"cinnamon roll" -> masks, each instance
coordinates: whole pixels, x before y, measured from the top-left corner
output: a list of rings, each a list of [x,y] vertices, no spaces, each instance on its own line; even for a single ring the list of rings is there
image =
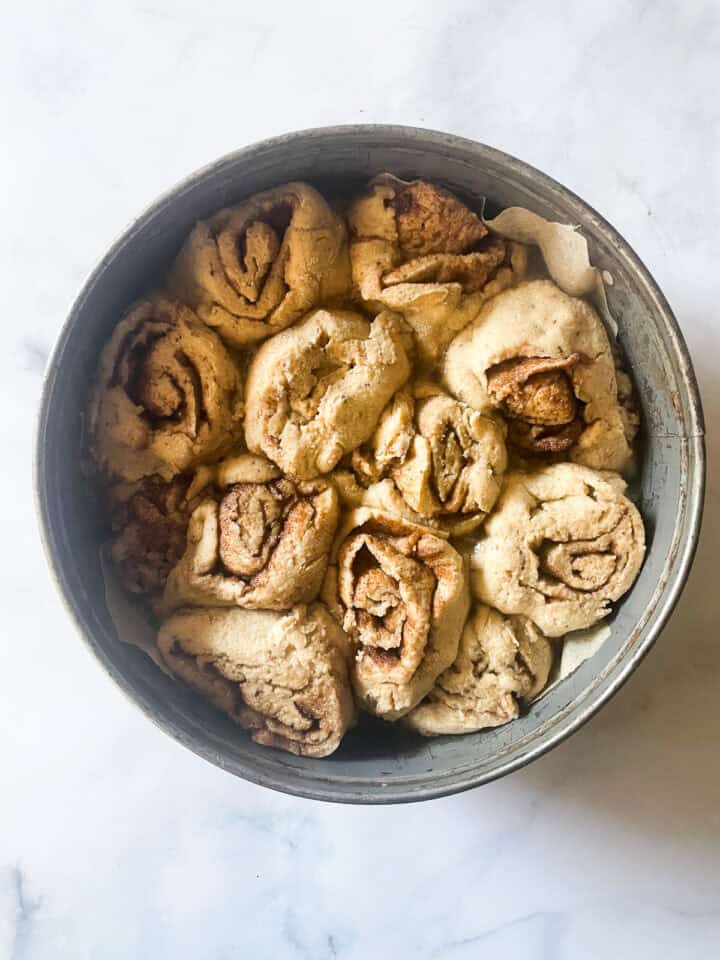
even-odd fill
[[[565,295],[551,280],[536,280],[501,293],[482,308],[476,320],[452,341],[444,361],[444,379],[452,394],[484,413],[499,411],[508,419],[508,441],[523,452],[539,455],[566,454],[570,460],[599,469],[623,470],[631,460],[632,425],[619,404],[615,366],[610,343],[599,317],[586,301]]]
[[[178,256],[170,275],[169,286],[176,296],[193,307],[204,322],[215,329],[224,340],[233,346],[241,347],[265,338],[287,327],[320,302],[326,303],[347,292],[351,283],[345,226],[319,193],[308,184],[295,181],[255,195],[237,206],[224,209],[196,225]]]
[[[100,469],[112,477],[133,482],[155,474],[166,480],[206,460],[220,456],[242,437],[242,384],[239,370],[216,334],[203,324],[187,307],[158,295],[139,302],[120,320],[103,351],[89,409],[90,451]]]
[[[452,338],[476,316],[481,305],[490,297],[518,280],[526,270],[525,248],[489,234],[482,220],[447,189],[423,180],[403,181],[389,174],[383,174],[372,181],[364,194],[354,202],[347,214],[352,236],[350,249],[354,284],[363,300],[374,309],[390,308],[401,313],[414,331],[422,360],[433,361],[440,357]]]
[[[358,698],[367,711],[391,721],[407,713],[429,692],[438,676],[454,661],[469,604],[466,572],[462,556],[444,539],[428,529],[366,507],[351,511],[337,536],[322,596],[353,644],[355,655],[352,671],[353,687]]]
[[[406,725],[427,736],[467,733],[504,724],[518,717],[521,704],[528,702],[538,695],[546,685],[553,659],[552,646],[531,621],[522,616],[506,617],[485,605],[478,605],[469,618],[463,631],[456,660],[438,679],[429,694],[405,719]]]
[[[376,506],[420,523],[437,526],[454,535],[469,533],[481,523],[498,497],[507,459],[502,424],[482,415],[469,406],[437,391],[433,395],[416,398],[402,390],[386,409],[371,440],[353,453],[350,461],[355,477],[341,470],[335,476],[343,499],[353,505]]]
[[[319,604],[295,607],[286,615],[266,611],[201,609],[178,612],[160,627],[157,644],[163,662],[174,674],[204,695],[214,705],[251,734],[254,742],[302,756],[326,757],[338,747],[347,729],[355,723],[356,713],[348,678],[346,637],[325,608]]]
[[[210,606],[239,606],[254,609],[282,610],[315,599],[321,587],[339,515],[337,494],[334,487],[321,480],[296,483],[285,478],[233,483],[214,496],[206,496],[192,512],[187,533],[187,546],[182,557],[169,574],[162,601],[162,608],[165,612],[189,605]],[[237,464],[233,470],[221,466],[217,473],[232,481],[238,477]]]
[[[406,380],[410,372],[410,360],[406,349],[407,339],[401,320],[391,313],[382,313],[371,322],[355,312],[318,310],[301,322],[261,346],[249,369],[247,383],[246,442],[251,451],[264,454],[290,476],[297,479],[310,479],[329,472],[343,456],[368,439],[389,399]]]
[[[559,637],[571,631],[592,626],[608,613],[612,602],[619,600],[631,587],[641,567],[645,549],[644,527],[638,510],[623,493],[623,480],[575,464],[561,463],[526,472],[514,471],[506,475],[503,491],[493,513],[484,526],[483,535],[474,550],[471,562],[473,591],[479,599],[508,615],[523,615],[531,619],[548,637]]]

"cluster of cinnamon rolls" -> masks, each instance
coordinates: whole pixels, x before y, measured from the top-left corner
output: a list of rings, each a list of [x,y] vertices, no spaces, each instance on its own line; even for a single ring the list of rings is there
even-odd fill
[[[428,735],[465,733],[511,721],[546,685],[565,634],[600,622],[638,576],[644,553],[644,526],[621,477],[631,466],[637,421],[630,390],[599,317],[588,301],[568,296],[536,268],[527,248],[494,234],[468,206],[443,187],[384,174],[340,212],[309,184],[289,182],[197,222],[162,283],[120,317],[102,353],[89,406],[90,454],[107,506],[114,564],[127,591],[142,598],[157,623],[157,650],[166,667],[248,731],[258,743],[317,758],[333,752],[362,710]]]

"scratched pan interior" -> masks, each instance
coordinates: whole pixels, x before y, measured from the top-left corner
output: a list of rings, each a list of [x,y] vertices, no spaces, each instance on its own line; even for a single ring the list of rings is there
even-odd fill
[[[704,477],[703,426],[697,387],[683,338],[661,292],[627,243],[594,211],[566,189],[528,165],[483,145],[430,131],[383,125],[319,129],[291,134],[238,151],[195,174],[157,202],[132,225],[105,256],[81,292],[62,331],[48,369],[37,436],[36,491],[46,549],[61,592],[82,633],[98,660],[128,695],[161,728],[202,757],[239,776],[281,791],[327,800],[382,803],[426,799],[484,783],[529,762],[573,732],[603,704],[634,669],[663,626],[682,587],[692,560],[701,514]],[[637,494],[650,542],[645,563],[633,590],[614,610],[610,638],[596,655],[538,701],[525,716],[504,727],[465,736],[425,740],[392,726],[369,722],[347,736],[340,750],[328,760],[303,759],[255,746],[245,734],[180,684],[163,675],[139,650],[119,642],[107,610],[98,559],[101,524],[88,505],[90,501],[80,470],[81,415],[101,347],[125,306],[159,276],[196,220],[251,193],[291,179],[305,179],[338,196],[385,169],[402,176],[437,179],[472,200],[486,195],[495,208],[521,204],[550,219],[579,225],[590,244],[593,262],[614,275],[609,297],[639,396],[644,424],[643,459]]]

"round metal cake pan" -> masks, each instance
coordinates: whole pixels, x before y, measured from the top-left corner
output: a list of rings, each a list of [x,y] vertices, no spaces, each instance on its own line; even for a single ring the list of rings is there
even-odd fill
[[[651,275],[623,237],[593,209],[567,189],[529,165],[485,145],[433,131],[395,126],[338,126],[291,133],[244,148],[198,171],[157,201],[131,225],[103,257],[78,296],[61,331],[46,373],[37,432],[35,486],[42,534],[55,581],[85,641],[109,675],[157,726],[200,756],[237,776],[287,793],[331,801],[366,803],[408,802],[454,793],[498,778],[535,759],[577,730],[609,699],[641,661],[666,623],[687,578],[698,538],[703,502],[705,462],[701,403],[690,357],[671,309]],[[340,200],[374,175],[387,170],[403,177],[421,177],[441,182],[471,202],[487,196],[491,210],[519,204],[553,220],[578,225],[588,241],[593,264],[613,274],[607,297],[619,327],[619,340],[635,381],[643,418],[642,469],[635,489],[648,534],[648,554],[635,586],[612,613],[609,638],[595,655],[534,703],[527,714],[506,726],[469,735],[425,740],[393,726],[367,724],[349,734],[338,752],[327,760],[301,758],[256,746],[247,735],[181,684],[162,674],[140,650],[120,641],[108,611],[98,553],[104,530],[91,509],[81,465],[83,411],[101,347],[126,306],[162,274],[196,220],[253,193],[288,180],[305,179]]]

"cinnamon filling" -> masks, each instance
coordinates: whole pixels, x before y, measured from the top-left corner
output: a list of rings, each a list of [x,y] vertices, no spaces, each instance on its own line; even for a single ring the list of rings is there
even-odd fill
[[[434,485],[439,499],[443,504],[449,500],[466,464],[463,445],[455,430],[448,424],[446,424],[439,439],[431,438],[430,442],[434,468],[433,475]]]
[[[180,559],[185,548],[188,514],[184,500],[187,483],[179,478],[168,484],[157,476],[145,479],[139,490],[115,512],[113,527],[120,532],[113,546],[113,557],[120,569],[125,582],[132,592],[154,593],[162,588],[171,570]]]
[[[385,286],[408,282],[413,283],[441,283],[456,282],[461,284],[465,293],[471,293],[482,289],[500,265],[505,262],[507,249],[505,242],[499,238],[491,238],[482,248],[462,254],[441,253],[429,254],[416,257],[383,275],[382,280]]]
[[[245,578],[253,577],[266,566],[280,538],[286,516],[297,499],[295,487],[290,481],[280,480],[266,484],[243,483],[234,485],[220,502],[219,513],[220,540],[219,553],[224,567],[233,574]]]
[[[264,285],[279,254],[285,232],[292,218],[293,210],[291,204],[283,203],[269,211],[260,218],[251,221],[239,231],[233,229],[231,223],[219,233],[216,240],[218,254],[227,280],[239,294],[251,303],[256,303],[261,297]]]
[[[412,257],[421,257],[428,254],[458,254],[467,251],[487,234],[487,228],[477,216],[447,190],[424,181],[415,181],[400,191],[392,201],[400,245],[404,253]]]
[[[583,429],[583,423],[580,418],[576,418],[569,424],[557,427],[546,427],[529,424],[522,421],[511,421],[508,425],[508,440],[513,446],[532,454],[555,454],[564,452],[571,448],[577,441]]]
[[[585,358],[577,352],[567,357],[557,359],[537,357],[506,360],[493,366],[486,372],[488,392],[493,400],[511,421],[509,428],[509,439],[516,446],[529,452],[540,453],[560,453],[570,448],[577,440],[583,428],[580,405],[574,393],[572,379],[568,373]]]
[[[230,230],[223,231],[217,238],[218,253],[227,278],[241,296],[254,303],[259,299],[264,282],[280,249],[280,240],[270,224],[258,220],[251,223],[243,233],[236,235]]]
[[[375,559],[367,547],[363,547],[356,556],[353,565],[355,580],[353,599],[353,606],[357,614],[358,639],[372,654],[381,651],[387,656],[393,653],[395,660],[399,657],[402,644],[403,629],[406,618],[397,581],[379,567]]]

